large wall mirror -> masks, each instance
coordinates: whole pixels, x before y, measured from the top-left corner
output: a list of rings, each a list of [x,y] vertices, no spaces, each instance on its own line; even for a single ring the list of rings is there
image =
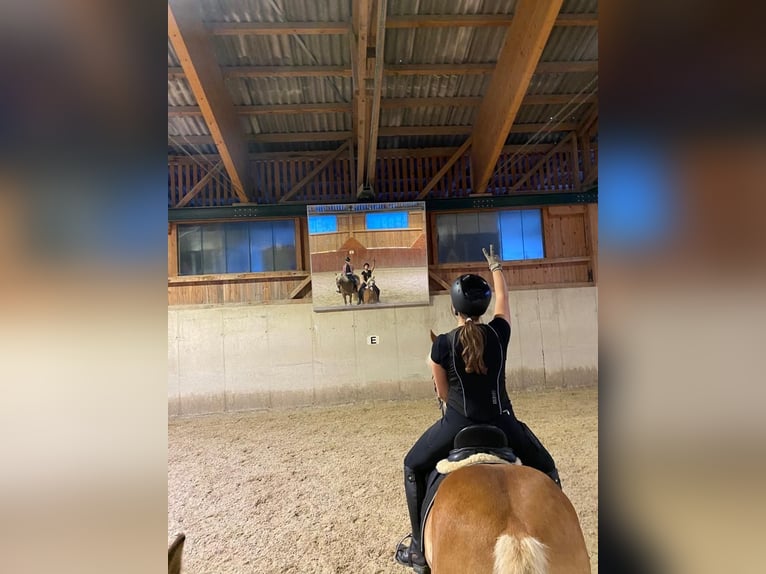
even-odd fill
[[[425,202],[393,202],[320,205],[307,206],[312,283],[312,292],[314,311],[323,311],[417,305],[427,305],[429,301]]]

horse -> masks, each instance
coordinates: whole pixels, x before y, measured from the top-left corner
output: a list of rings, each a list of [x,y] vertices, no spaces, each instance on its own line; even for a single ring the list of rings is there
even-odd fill
[[[432,574],[461,574],[467,572],[474,574],[587,574],[591,573],[589,556],[577,514],[570,500],[549,476],[533,468],[517,464],[480,463],[455,469],[444,478],[436,492],[423,528],[424,554]],[[437,337],[431,332],[431,341]]]
[[[175,539],[168,550],[168,574],[180,574],[181,568],[181,563],[183,548],[185,540],[185,535],[181,532]]]
[[[343,297],[344,304],[353,304],[353,299],[356,294],[355,283],[349,279],[347,275],[340,273],[336,276],[336,285]],[[354,275],[357,284],[359,284],[359,279],[358,275]]]
[[[456,574],[468,572],[478,574],[590,574],[590,563],[583,535],[575,509],[564,493],[549,477],[533,468],[511,464],[478,464],[454,470],[444,480],[438,489],[424,528],[424,546],[425,556],[433,574]]]
[[[365,288],[363,292],[363,302],[366,304],[375,303],[379,303],[379,297],[380,291],[375,284],[375,280],[374,277],[370,277]]]

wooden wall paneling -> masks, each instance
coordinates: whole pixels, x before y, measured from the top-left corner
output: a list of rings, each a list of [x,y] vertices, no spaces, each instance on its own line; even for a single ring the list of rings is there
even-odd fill
[[[337,167],[342,159],[340,160],[336,160],[330,163],[327,167],[325,171],[327,172],[327,187],[325,191],[325,196],[328,202],[334,201],[336,197],[336,175]]]
[[[177,231],[177,225],[171,222],[168,226],[168,277],[176,277],[178,274],[178,247],[177,240],[178,236]]]
[[[414,173],[416,182],[415,189],[416,193],[416,197],[421,193],[427,182],[427,176],[425,172],[425,163],[424,165],[425,157],[415,156],[415,173]]]
[[[258,184],[260,191],[260,196],[263,202],[268,203],[269,201],[269,195],[268,190],[266,184],[266,160],[262,160],[258,162]]]
[[[322,203],[326,202],[325,197],[325,193],[326,185],[325,187],[326,177],[326,167],[319,171],[313,180],[313,181],[308,184],[313,186],[313,194],[312,200]]]
[[[267,196],[269,203],[273,203],[276,199],[276,195],[274,187],[274,182],[273,171],[275,160],[269,160],[265,162],[265,168],[266,184]]]
[[[588,204],[586,208],[586,225],[588,245],[588,252],[591,257],[591,262],[592,278],[594,283],[598,284],[598,204]]]
[[[169,203],[172,207],[177,203],[178,199],[176,185],[176,180],[177,164],[169,164],[169,177],[170,199]]]
[[[550,214],[548,208],[541,208],[542,217],[543,237],[544,258],[554,258],[558,257],[558,249],[557,245],[554,241],[554,232]]]
[[[284,180],[284,176],[282,172],[283,167],[285,164],[285,159],[277,159],[274,163],[274,187],[275,199],[277,200],[283,196],[288,190],[283,187],[285,183]]]

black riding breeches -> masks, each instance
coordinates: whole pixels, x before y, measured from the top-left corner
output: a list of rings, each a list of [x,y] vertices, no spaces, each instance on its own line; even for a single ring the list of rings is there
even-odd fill
[[[405,457],[404,465],[416,473],[419,482],[424,481],[427,473],[434,469],[439,460],[446,458],[453,446],[454,439],[460,430],[473,424],[491,424],[500,428],[506,435],[510,446],[525,465],[535,468],[545,473],[555,470],[555,462],[536,437],[525,429],[525,425],[517,420],[512,410],[499,415],[494,419],[481,423],[468,419],[454,409],[448,407],[444,416],[424,432]]]

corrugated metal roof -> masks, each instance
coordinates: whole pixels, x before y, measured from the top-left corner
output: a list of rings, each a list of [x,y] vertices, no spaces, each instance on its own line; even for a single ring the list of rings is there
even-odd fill
[[[213,43],[218,61],[221,66],[343,66],[350,67],[350,46],[348,35],[336,35],[278,35],[270,36],[250,35],[228,36],[213,36]]]
[[[321,22],[337,22],[350,20],[350,11],[351,3],[347,1],[281,0],[266,2],[262,0],[201,0],[203,20],[207,22],[283,22],[298,21]]]
[[[540,61],[544,62],[555,61],[586,61],[598,59],[597,27],[554,27],[543,51]]]
[[[286,78],[231,78],[226,80],[226,84],[235,106],[248,105],[267,105],[313,103],[351,103],[353,96],[352,79],[347,77],[290,77]]]
[[[419,15],[454,15],[477,14],[513,14],[516,4],[515,0],[496,1],[486,0],[460,0],[448,2],[441,0],[422,0],[414,2],[410,0],[388,0],[388,14],[394,16]]]
[[[248,66],[338,66],[348,70],[351,66],[352,37],[349,33],[312,35],[303,34],[211,36],[219,64],[223,67]],[[385,65],[491,63],[496,62],[508,30],[503,26],[390,28],[386,32]],[[234,106],[293,105],[320,103],[352,103],[354,94],[352,77],[326,76],[322,77],[227,77],[225,83]],[[204,22],[351,22],[351,4],[348,0],[320,2],[304,0],[201,0]],[[566,105],[521,106],[516,123],[580,122],[592,104],[577,106],[579,97],[597,93],[598,72],[534,74],[527,91],[527,95],[570,94],[573,101]],[[421,98],[484,97],[492,74],[446,74],[442,75],[384,75],[382,98]],[[352,114],[348,112],[253,115],[242,116],[243,133],[345,132],[354,130]],[[438,0],[388,0],[388,17],[420,15],[512,15],[517,1],[465,0],[446,2]],[[471,126],[476,117],[478,106],[425,106],[381,109],[381,126]],[[555,26],[543,52],[541,61],[598,61],[598,28],[583,26]],[[380,137],[380,148],[450,146],[460,145],[467,136],[424,136]],[[169,135],[208,135],[208,129],[200,114],[168,117]],[[336,149],[337,141],[283,143],[249,143],[250,151],[274,151]],[[184,78],[168,78],[168,106],[195,106],[197,101]],[[592,14],[598,11],[598,0],[564,0],[561,14]],[[509,134],[508,143],[525,143],[533,134]],[[168,41],[168,67],[177,67],[181,64]],[[561,135],[545,133],[534,138],[554,142]],[[200,149],[215,150],[215,146],[195,146]]]

